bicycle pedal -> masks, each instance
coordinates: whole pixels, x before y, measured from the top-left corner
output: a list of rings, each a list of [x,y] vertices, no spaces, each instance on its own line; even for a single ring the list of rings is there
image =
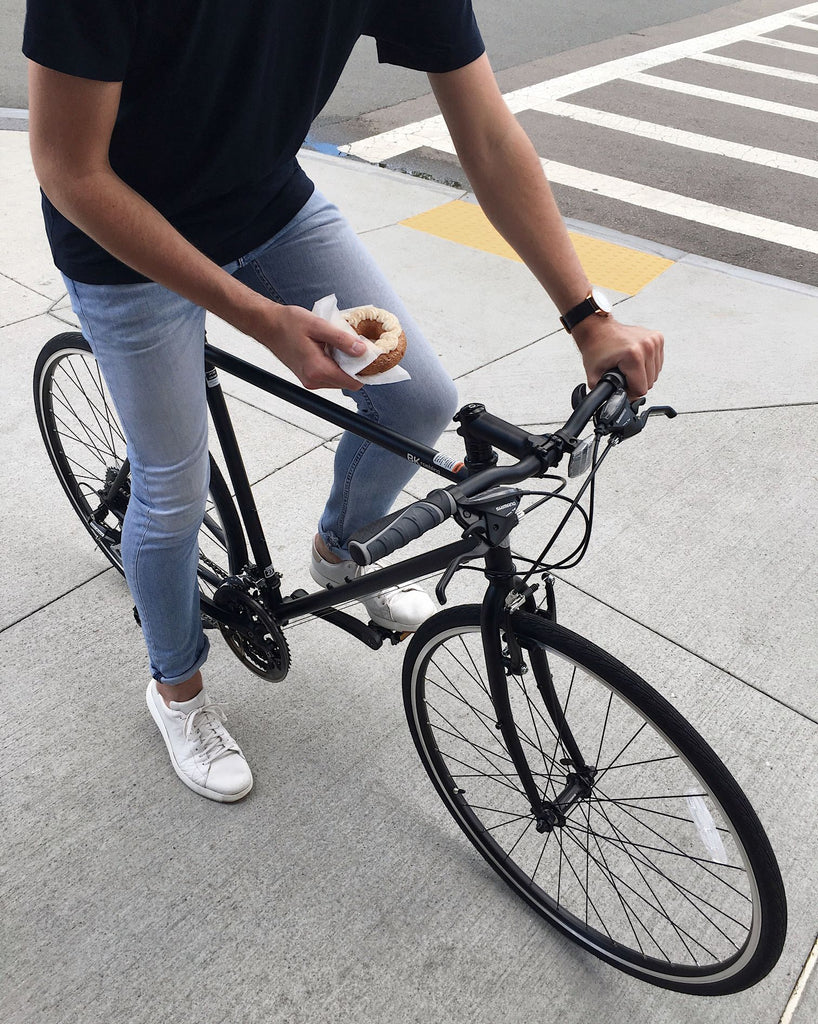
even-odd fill
[[[400,632],[388,629],[370,620],[368,626],[371,630],[378,634],[384,640],[388,640],[392,645],[396,645],[405,640],[414,634],[410,631],[406,631]]]

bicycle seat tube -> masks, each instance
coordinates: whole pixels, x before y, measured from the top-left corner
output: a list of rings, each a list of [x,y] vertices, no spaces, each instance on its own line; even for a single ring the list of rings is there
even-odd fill
[[[281,603],[280,576],[274,569],[252,491],[216,368],[206,359],[206,370],[207,402],[224,456],[229,475],[235,491],[236,499],[258,569],[263,573],[263,581],[273,607]]]

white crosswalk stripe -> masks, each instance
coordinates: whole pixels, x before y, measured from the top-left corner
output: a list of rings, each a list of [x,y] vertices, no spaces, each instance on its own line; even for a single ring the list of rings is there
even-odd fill
[[[765,65],[761,65],[743,60],[710,53],[700,53],[702,54],[691,55],[691,59],[701,62],[714,64],[765,75],[811,84],[818,84],[818,75]]]
[[[812,177],[818,177],[818,161],[736,143],[633,118],[620,114],[613,114],[560,101],[541,102],[533,108],[541,112],[565,117],[617,131],[624,132],[676,146],[680,146]]]
[[[809,53],[818,55],[816,52],[817,41],[816,46],[801,44],[789,41],[772,38],[768,38],[761,36],[756,36],[749,39],[748,41],[759,44],[791,50],[797,52]]]
[[[712,88],[678,80],[640,73],[636,73],[624,78],[623,80],[646,86],[736,105],[793,118],[818,122],[818,109],[806,108],[790,105],[746,95]],[[818,30],[818,24],[814,27]]]
[[[814,107],[764,98],[764,89],[747,89],[762,96],[745,94],[735,88],[721,89],[683,80],[694,76],[686,68],[674,75],[663,75],[662,68],[678,61],[693,61],[754,74],[760,81],[773,76],[801,86],[818,86],[818,2],[811,2],[766,17],[588,67],[510,92],[504,96],[511,110],[518,115],[528,111],[582,123],[607,131],[627,133],[652,143],[663,144],[766,169],[813,179],[818,177],[818,132],[812,150],[801,137],[818,121],[818,95]],[[691,221],[818,255],[818,231],[765,216],[765,210],[737,209],[618,177],[593,166],[594,153],[583,154],[589,167],[544,159],[543,164],[553,182]],[[454,153],[443,118],[438,115],[343,146],[346,152],[372,162],[384,162],[419,149]],[[656,95],[657,109],[637,117],[626,110],[595,109],[593,94],[573,103],[571,98],[600,86],[650,87]],[[759,145],[756,136],[740,142],[728,122],[730,109],[740,107],[768,118],[764,125],[780,147],[787,138],[785,130],[774,131],[774,118],[787,118],[798,146],[793,153]],[[659,110],[663,90],[689,96],[703,104],[702,132],[660,123]],[[815,45],[773,38],[768,34],[795,26],[815,33]],[[748,59],[749,47],[734,50],[738,57],[721,51],[736,44],[763,45],[769,56]],[[815,54],[815,71],[795,69],[811,67],[801,54]],[[607,97],[606,107],[616,106],[615,98]]]

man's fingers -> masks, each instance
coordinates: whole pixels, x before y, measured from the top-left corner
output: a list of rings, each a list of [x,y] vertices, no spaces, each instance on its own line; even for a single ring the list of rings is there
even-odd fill
[[[315,316],[310,333],[315,341],[354,356],[361,355],[367,349],[364,341],[356,334],[338,328]]]
[[[642,340],[641,344],[633,348],[619,360],[619,367],[627,380],[629,398],[634,399],[644,396],[654,385],[660,373],[663,363],[663,336],[658,333],[653,333]]]
[[[324,352],[322,345],[315,344],[309,358],[296,372],[302,384],[309,390],[316,390],[322,388],[329,388],[353,390],[358,390],[362,387],[362,383],[344,372],[330,356]]]
[[[649,353],[642,350],[630,351],[618,361],[618,367],[626,379],[628,397],[632,400],[646,395],[652,384],[652,368]]]
[[[326,343],[333,347],[353,356],[362,355],[366,350],[366,345],[360,338],[356,336],[343,331],[335,331],[332,337]]]

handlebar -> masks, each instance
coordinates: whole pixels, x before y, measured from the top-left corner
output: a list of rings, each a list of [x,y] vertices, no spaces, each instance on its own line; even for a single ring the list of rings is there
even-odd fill
[[[414,502],[387,526],[372,537],[364,541],[351,540],[349,544],[350,553],[357,564],[368,565],[404,546],[440,524],[453,515],[457,507],[456,502],[450,491],[446,489],[435,489],[425,499]]]
[[[574,411],[562,428],[553,434],[539,435],[529,433],[486,412],[463,426],[470,436],[490,442],[510,454],[522,457],[512,466],[495,466],[476,473],[462,482],[447,488],[434,490],[424,499],[412,503],[372,537],[358,536],[350,540],[348,547],[352,559],[359,565],[368,565],[394,552],[454,515],[460,502],[493,487],[512,484],[547,472],[557,466],[565,453],[576,447],[580,435],[595,414],[617,393],[625,393],[625,379],[619,371],[609,371],[587,395],[577,389],[574,394]]]

